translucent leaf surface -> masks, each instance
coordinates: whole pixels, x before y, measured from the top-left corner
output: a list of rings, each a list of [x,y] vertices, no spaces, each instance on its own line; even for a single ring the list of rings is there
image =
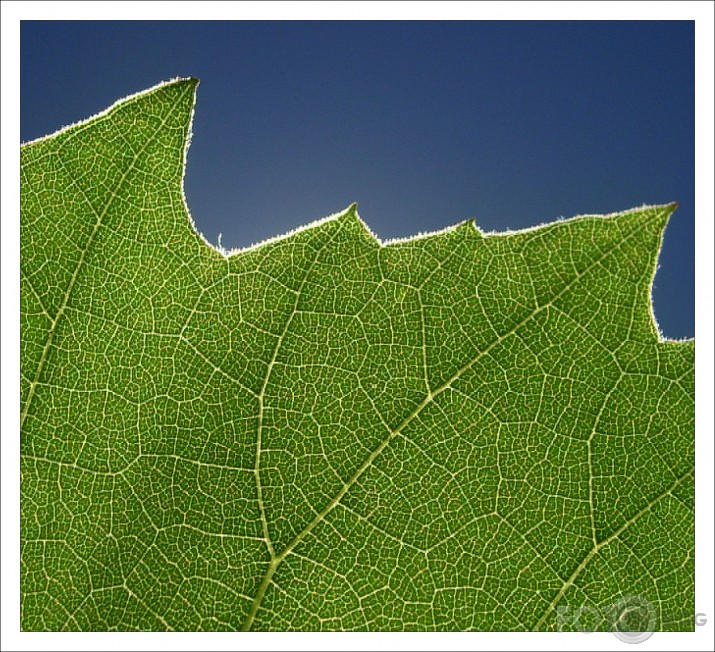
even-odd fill
[[[664,229],[674,205],[649,207],[607,216],[583,216],[518,233],[485,235],[470,221],[438,233],[386,245],[376,240],[353,207],[284,237],[227,256],[207,245],[192,226],[182,196],[182,178],[196,85],[191,79],[165,84],[120,102],[99,116],[22,147],[22,354],[22,627],[27,630],[168,629],[550,630],[577,626],[563,616],[583,607],[601,613],[631,595],[642,596],[656,611],[655,629],[690,630],[694,608],[693,478],[694,342],[662,341],[652,318],[650,291]]]

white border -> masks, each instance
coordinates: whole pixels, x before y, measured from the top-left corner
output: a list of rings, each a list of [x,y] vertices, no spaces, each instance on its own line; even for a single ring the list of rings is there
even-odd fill
[[[715,393],[713,364],[715,359],[714,342],[714,277],[715,203],[713,193],[714,165],[714,78],[714,39],[715,7],[712,3],[697,3],[695,28],[695,127],[696,131],[695,148],[696,174],[695,279],[696,363],[695,369],[696,389],[696,411],[695,415],[696,445],[695,449],[696,487],[695,503],[696,507],[695,537],[696,543],[696,611],[707,614],[709,624],[696,630],[699,644],[708,644],[711,649],[715,627],[714,550],[713,529],[714,517],[713,494],[715,473],[713,467],[715,456],[714,438],[715,428],[712,397]],[[684,650],[691,644],[689,640],[680,642]]]
[[[227,2],[214,0],[179,0],[172,3],[170,13],[165,2],[154,0],[105,1],[98,5],[79,0],[68,1],[46,0],[3,2],[3,13],[16,20],[275,20],[278,15],[281,20],[699,20],[707,22],[713,11],[706,6],[709,2],[686,0],[651,0],[646,6],[641,0],[591,0],[587,1],[557,0],[470,1],[456,0],[408,2],[404,0],[362,1],[348,0],[329,2],[322,0],[260,0]]]
[[[1,38],[2,56],[2,219],[0,223],[2,254],[2,426],[0,479],[2,490],[2,650],[123,650],[127,649],[186,650],[286,649],[309,650],[387,648],[396,650],[473,649],[589,650],[628,649],[610,634],[538,634],[501,633],[299,634],[64,634],[19,633],[19,466],[19,384],[19,172],[17,164],[17,144],[19,140],[19,20],[144,19],[274,19],[278,14],[284,19],[400,19],[404,20],[453,19],[500,20],[587,19],[696,20],[696,321],[698,333],[696,375],[697,388],[696,401],[696,609],[708,615],[708,624],[692,633],[658,633],[637,648],[645,650],[710,650],[715,619],[713,596],[713,233],[714,204],[712,191],[713,167],[713,3],[680,1],[674,2],[454,2],[102,2],[2,2]]]

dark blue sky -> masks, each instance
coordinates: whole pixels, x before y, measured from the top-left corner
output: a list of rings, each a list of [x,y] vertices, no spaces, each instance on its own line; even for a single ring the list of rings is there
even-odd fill
[[[641,205],[677,201],[681,204],[668,227],[655,289],[655,311],[663,333],[675,338],[694,336],[694,27],[689,22],[23,22],[21,29],[21,138],[28,141],[100,111],[121,97],[177,76],[195,76],[201,79],[186,179],[187,199],[197,226],[212,243],[222,231],[224,247],[245,246],[340,210],[357,200],[363,218],[382,239],[439,229],[473,216],[483,230],[517,229],[577,214],[614,212]]]

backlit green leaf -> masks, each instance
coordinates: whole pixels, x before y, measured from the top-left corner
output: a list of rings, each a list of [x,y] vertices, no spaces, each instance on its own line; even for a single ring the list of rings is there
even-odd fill
[[[21,279],[22,627],[27,630],[211,630],[215,629],[500,630],[611,629],[624,601],[635,595],[652,606],[655,630],[690,630],[694,608],[693,552],[694,343],[662,340],[652,318],[650,291],[664,230],[675,205],[648,207],[608,216],[584,216],[513,234],[484,235],[471,221],[437,233],[384,245],[369,232],[353,207],[291,234],[228,256],[207,245],[191,224],[182,195],[182,175],[197,81],[188,79],[165,84],[120,102],[98,116],[22,147]]]

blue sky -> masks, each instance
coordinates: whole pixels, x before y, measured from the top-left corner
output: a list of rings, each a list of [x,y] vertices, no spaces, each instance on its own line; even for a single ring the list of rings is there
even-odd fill
[[[23,22],[21,29],[21,138],[28,141],[102,110],[117,99],[179,75],[201,78],[186,180],[187,201],[199,229],[214,243],[221,231],[225,248],[245,246],[343,209],[356,200],[362,217],[381,238],[403,237],[448,226],[473,216],[484,231],[516,229],[578,214],[613,212],[645,204],[680,202],[667,230],[654,292],[655,313],[665,335],[676,338],[694,336],[694,31],[692,22],[167,22]]]

